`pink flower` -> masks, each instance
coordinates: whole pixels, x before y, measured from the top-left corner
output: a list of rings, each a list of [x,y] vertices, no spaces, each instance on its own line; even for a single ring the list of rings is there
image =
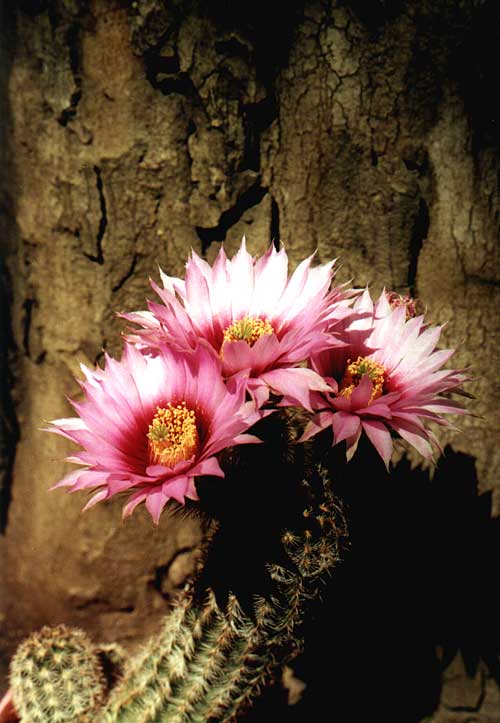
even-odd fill
[[[381,298],[384,306],[384,311],[396,308],[400,306],[404,306],[406,313],[406,318],[409,319],[417,316],[419,304],[418,300],[408,295],[401,295],[393,291],[386,291]],[[387,302],[386,305],[383,300],[384,295]]]
[[[162,346],[154,357],[143,354],[132,345],[127,344],[120,362],[106,356],[105,369],[90,370],[81,366],[87,380],[80,382],[87,398],[82,402],[71,402],[79,417],[54,420],[49,430],[80,444],[84,449],[66,459],[85,467],[68,475],[54,487],[70,487],[72,491],[90,488],[98,488],[84,509],[121,492],[132,493],[122,512],[126,518],[143,500],[156,525],[167,501],[172,498],[181,503],[187,498],[198,499],[193,480],[199,475],[225,476],[215,455],[228,446],[259,441],[256,437],[242,433],[267,413],[255,411],[254,403],[245,403],[245,387],[242,379],[236,378],[231,385],[225,385],[221,375],[221,363],[207,348],[199,347],[188,355]]]
[[[467,378],[461,371],[440,369],[453,356],[454,350],[435,350],[442,327],[424,326],[423,316],[406,319],[406,304],[399,305],[392,310],[385,292],[374,306],[367,290],[352,307],[361,316],[342,333],[347,346],[322,352],[311,359],[312,366],[330,384],[334,394],[314,394],[313,406],[318,412],[306,428],[299,442],[309,438],[332,425],[335,445],[345,439],[347,446],[347,456],[349,460],[356,450],[360,436],[364,431],[388,467],[393,447],[391,432],[396,432],[428,459],[432,456],[431,444],[440,449],[435,436],[425,425],[426,421],[449,425],[443,414],[462,414],[466,411],[456,402],[443,395],[457,389]]]
[[[330,291],[334,262],[311,268],[312,256],[304,260],[288,279],[288,257],[283,247],[279,252],[272,245],[264,256],[257,260],[247,253],[244,239],[238,252],[230,261],[222,248],[212,267],[193,251],[187,263],[185,281],[162,274],[163,289],[151,283],[164,304],[149,303],[149,310],[122,315],[140,326],[128,339],[151,349],[166,341],[180,349],[191,349],[202,340],[209,344],[222,361],[223,374],[228,378],[242,371],[248,378],[247,387],[260,406],[267,401],[270,389],[277,393],[286,395],[292,391],[301,404],[310,408],[310,390],[326,391],[327,387],[322,379],[310,369],[297,367],[310,356],[339,343],[334,334],[325,331],[350,312],[348,305],[352,293],[337,288]]]

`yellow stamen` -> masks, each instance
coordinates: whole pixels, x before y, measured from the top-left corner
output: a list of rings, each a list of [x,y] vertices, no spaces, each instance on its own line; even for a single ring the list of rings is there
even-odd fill
[[[373,388],[370,403],[382,395],[386,371],[382,365],[368,358],[359,356],[355,362],[348,361],[348,365],[340,386],[340,395],[349,398],[354,390],[359,384],[363,375],[368,375],[372,382]]]
[[[187,408],[184,402],[174,407],[169,402],[167,407],[158,407],[149,428],[147,436],[151,463],[163,465],[169,467],[174,467],[178,462],[187,460],[195,454],[199,445],[199,439],[196,424],[196,415],[194,411]]]
[[[231,342],[241,340],[245,341],[251,348],[258,339],[265,335],[270,335],[274,333],[274,329],[266,319],[257,318],[245,316],[241,319],[232,323],[230,326],[225,329],[223,336],[224,342]]]

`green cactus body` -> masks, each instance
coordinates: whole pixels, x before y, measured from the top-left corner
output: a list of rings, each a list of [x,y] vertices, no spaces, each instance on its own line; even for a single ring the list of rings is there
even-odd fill
[[[55,627],[45,627],[33,634],[20,645],[12,661],[10,679],[15,707],[24,723],[62,723],[67,721],[74,723],[89,723],[94,720],[95,713],[102,704],[107,692],[107,685],[96,649],[83,631],[60,625]]]
[[[258,597],[255,602],[255,621],[246,616],[234,596],[230,596],[227,608],[223,613],[217,606],[214,595],[210,593],[204,605],[196,606],[189,591],[167,618],[161,631],[138,656],[132,659],[98,718],[99,723],[205,723],[209,721],[234,721],[273,674],[301,648],[301,625],[308,602],[318,596],[321,587],[339,559],[339,538],[343,535],[338,510],[327,481],[324,477],[320,480],[321,493],[313,506],[304,511],[305,527],[299,532],[284,532],[283,543],[291,566],[269,565],[269,571],[275,582],[275,592],[268,601]]]

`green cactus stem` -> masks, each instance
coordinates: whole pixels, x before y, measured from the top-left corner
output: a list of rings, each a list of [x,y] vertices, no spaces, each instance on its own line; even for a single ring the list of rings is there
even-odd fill
[[[305,483],[312,491],[312,504],[303,511],[304,526],[298,531],[285,531],[281,537],[287,559],[285,565],[273,564],[268,567],[274,583],[273,591],[268,600],[262,597],[255,598],[254,619],[243,612],[235,596],[231,594],[225,611],[219,610],[214,593],[209,592],[204,604],[197,603],[192,589],[188,589],[166,620],[159,635],[151,640],[140,654],[130,660],[122,678],[111,692],[110,698],[96,719],[101,723],[205,723],[212,720],[224,722],[235,721],[261,689],[302,646],[302,623],[311,600],[318,597],[322,587],[339,560],[339,547],[345,533],[342,515],[332,493],[326,474],[322,471],[316,475],[315,484]]]
[[[10,680],[15,707],[23,722],[30,723],[85,723],[93,721],[96,711],[101,707],[107,693],[107,683],[99,657],[98,651],[83,631],[61,625],[53,627],[44,627],[27,638],[19,647],[11,663]]]

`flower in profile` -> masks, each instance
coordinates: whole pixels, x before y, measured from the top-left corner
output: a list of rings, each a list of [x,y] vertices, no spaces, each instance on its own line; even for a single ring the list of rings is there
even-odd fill
[[[186,498],[198,499],[193,480],[200,475],[225,476],[215,455],[231,445],[258,442],[257,438],[244,432],[267,413],[256,411],[253,402],[245,402],[245,382],[237,376],[229,386],[225,384],[221,375],[221,362],[207,349],[201,346],[186,354],[163,346],[154,357],[144,354],[132,345],[126,343],[121,362],[106,356],[105,369],[90,370],[82,366],[86,381],[80,382],[86,397],[83,402],[71,402],[79,417],[54,420],[48,430],[66,437],[81,446],[83,450],[71,455],[67,460],[85,467],[68,475],[54,487],[69,487],[71,491],[92,488],[98,488],[84,509],[121,492],[131,493],[123,512],[124,516],[130,515],[137,505],[144,502],[155,523],[170,498],[184,504]]]
[[[466,413],[459,403],[448,398],[449,391],[460,391],[459,387],[467,379],[463,371],[440,369],[454,353],[452,349],[436,350],[442,327],[424,326],[423,315],[407,319],[407,305],[398,304],[391,308],[385,291],[374,306],[368,291],[355,301],[353,309],[359,313],[358,320],[343,332],[346,346],[322,352],[311,359],[312,367],[325,378],[335,393],[314,394],[313,405],[317,413],[306,428],[300,441],[310,438],[323,429],[332,426],[335,444],[346,440],[348,460],[355,452],[363,431],[388,467],[393,447],[391,432],[395,432],[413,446],[426,458],[432,457],[432,446],[440,447],[432,431],[425,426],[427,422],[450,425],[442,415]]]
[[[185,281],[162,274],[163,289],[152,283],[163,304],[149,302],[149,310],[122,315],[139,326],[128,339],[148,349],[166,342],[180,349],[191,349],[203,339],[221,359],[223,373],[226,378],[242,372],[247,376],[247,388],[260,406],[267,401],[270,389],[281,395],[293,394],[300,403],[309,408],[311,390],[326,391],[327,387],[322,379],[310,369],[299,367],[309,356],[340,343],[334,333],[326,333],[327,327],[333,332],[335,323],[350,313],[349,305],[352,292],[339,288],[330,289],[334,262],[312,268],[313,255],[304,260],[288,279],[288,257],[283,247],[279,252],[273,246],[258,260],[248,254],[244,238],[240,249],[230,261],[222,247],[212,267],[193,251],[186,265]]]
[[[377,304],[378,308],[378,312],[383,314],[387,313],[391,310],[401,306],[405,307],[406,317],[408,319],[418,316],[419,300],[409,295],[401,295],[394,291],[387,291],[385,289]]]

